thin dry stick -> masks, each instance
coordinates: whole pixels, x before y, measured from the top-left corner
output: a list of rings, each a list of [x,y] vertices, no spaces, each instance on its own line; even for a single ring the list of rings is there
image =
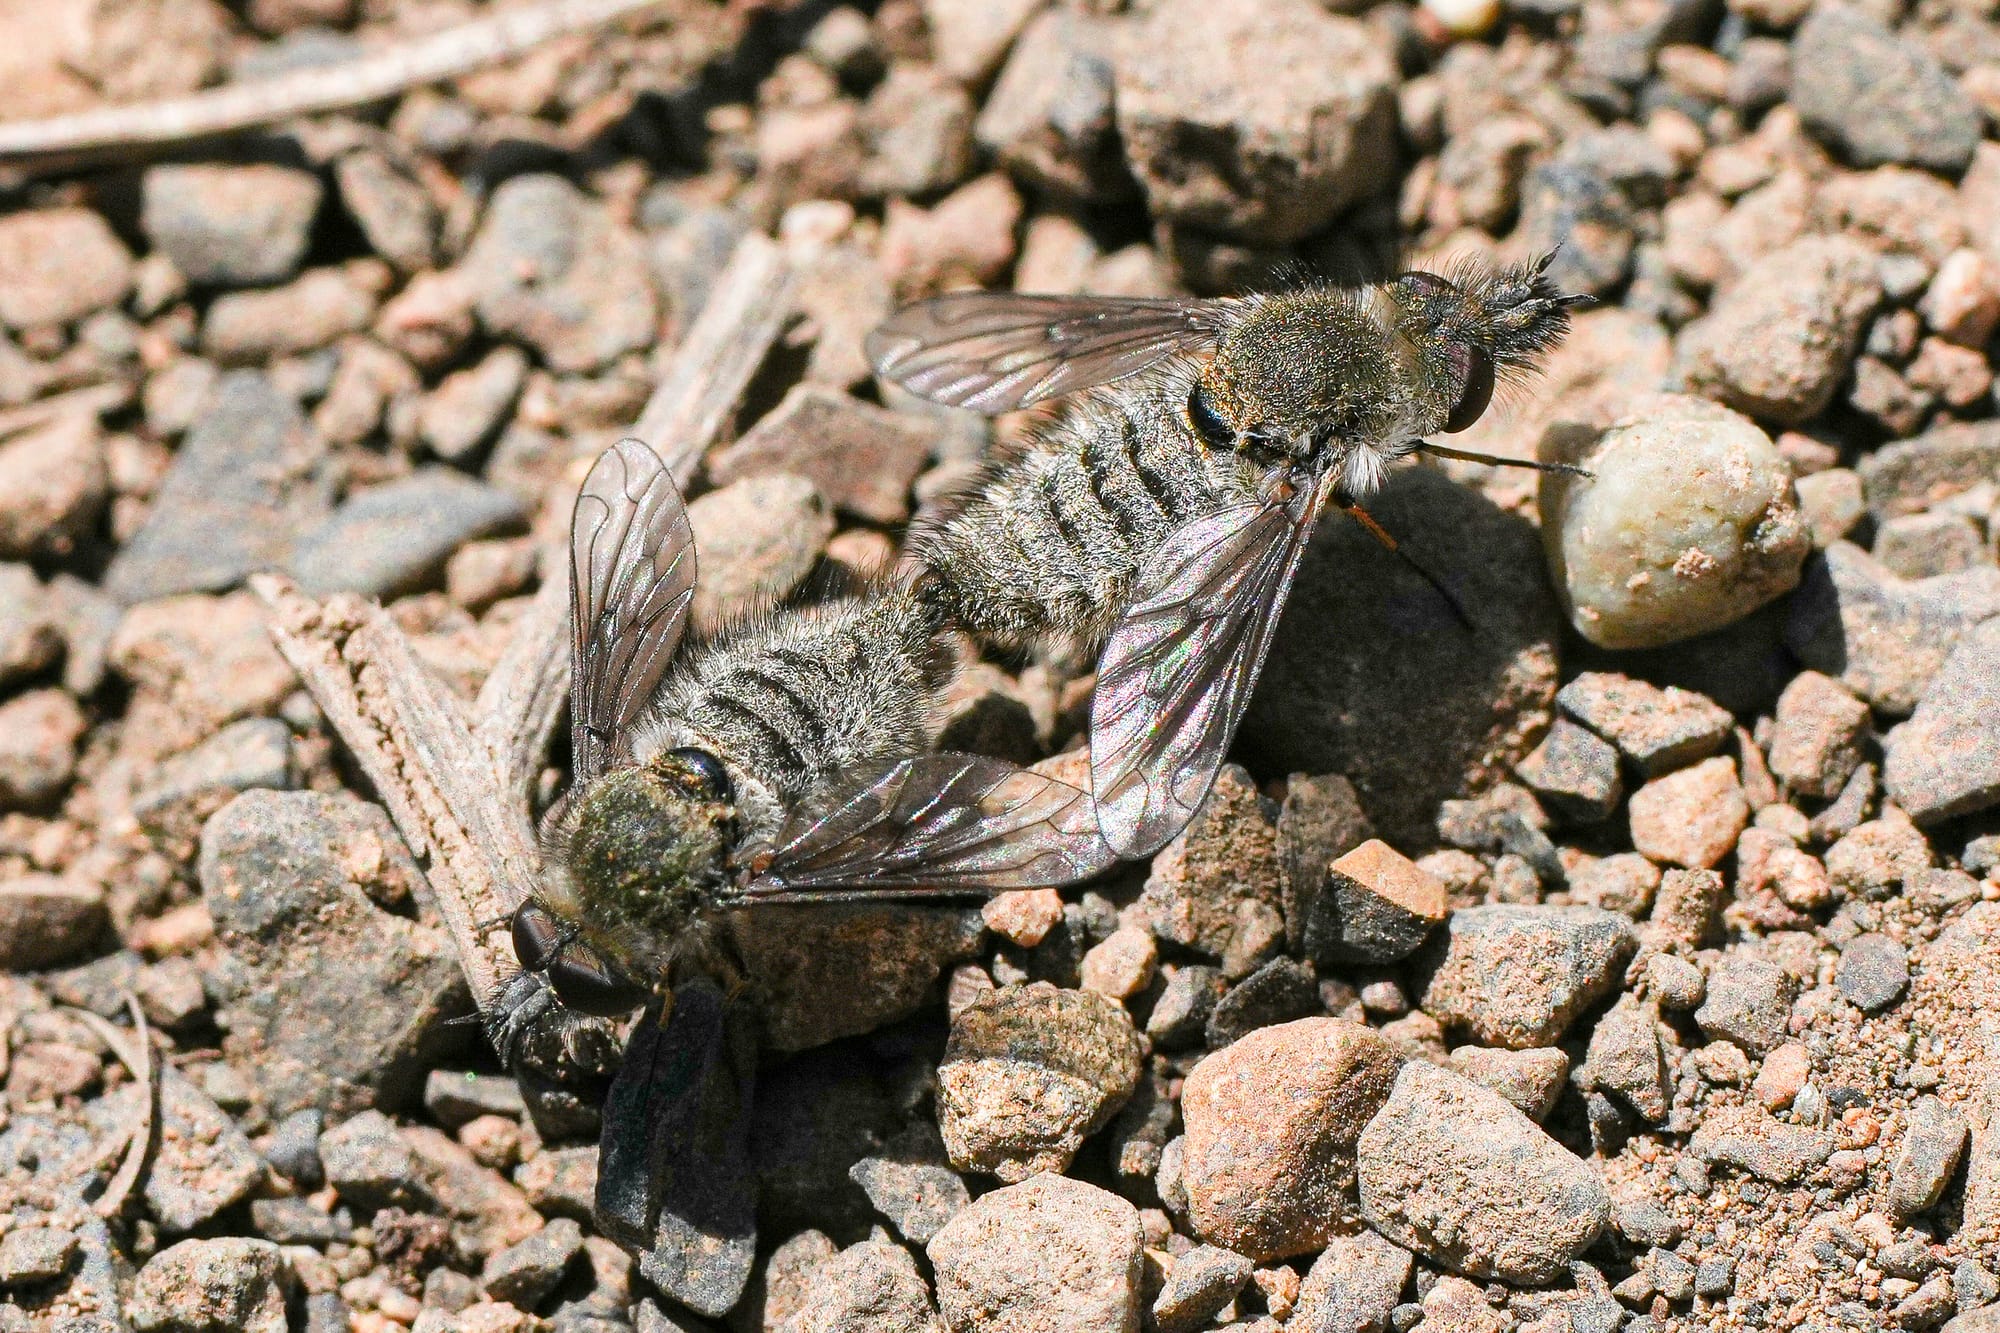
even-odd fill
[[[411,849],[426,858],[430,887],[483,1013],[508,965],[504,930],[497,928],[532,889],[538,866],[530,801],[551,733],[560,714],[568,684],[568,587],[562,576],[548,577],[470,710],[425,669],[392,619],[374,603],[348,594],[316,602],[279,575],[258,575],[250,584],[269,609],[272,637],[373,786]],[[640,423],[667,436],[657,445],[683,483],[721,433],[733,407],[775,343],[791,308],[791,276],[780,248],[754,234],[740,244],[702,315],[677,350]]]
[[[554,37],[595,28],[664,4],[667,0],[548,0],[541,4],[505,12],[338,64],[303,69],[269,79],[230,85],[179,98],[0,125],[0,161],[146,145],[159,146],[237,131],[294,117],[346,109],[391,97],[412,88],[448,79],[521,54]]]
[[[89,1010],[73,1009],[67,1011],[90,1027],[138,1081],[142,1095],[138,1122],[130,1129],[118,1170],[93,1206],[98,1215],[107,1219],[119,1215],[139,1182],[144,1166],[153,1153],[160,1120],[161,1081],[144,1015],[135,997],[128,992],[124,996],[134,1029],[128,1034]]]

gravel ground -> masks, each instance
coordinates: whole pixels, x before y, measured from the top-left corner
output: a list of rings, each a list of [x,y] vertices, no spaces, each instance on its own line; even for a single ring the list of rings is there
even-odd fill
[[[182,153],[0,186],[0,1331],[555,1330],[561,1333],[1174,1333],[2000,1329],[2000,433],[1993,365],[2000,300],[2000,24],[1983,4],[1815,0],[884,0],[876,6],[675,2],[651,18],[373,106]],[[484,1045],[424,872],[269,639],[249,573],[380,598],[441,680],[474,696],[551,563],[583,464],[631,424],[740,236],[772,234],[802,277],[793,319],[693,490],[705,580],[696,623],[888,565],[906,526],[1026,423],[932,409],[872,380],[860,340],[899,301],[967,284],[1138,294],[1239,290],[1296,265],[1363,278],[1446,255],[1554,256],[1558,284],[1597,296],[1541,376],[1454,444],[1586,464],[1589,483],[1455,463],[1399,473],[1376,510],[1475,615],[1475,630],[1352,524],[1329,523],[1307,561],[1233,764],[1181,839],[1081,891],[1009,893],[978,910],[890,909],[812,943],[769,934],[763,1041],[748,1139],[760,1246],[748,1292],[717,1318],[674,1304],[593,1222],[595,1111],[540,1124]],[[0,121],[284,75],[477,15],[474,0],[96,0],[52,26],[36,5],[0,6]],[[1011,658],[967,666],[943,723],[948,743],[1030,763],[1078,744],[1090,686],[1073,661]],[[135,1181],[117,1175],[152,1085],[160,1142]]]

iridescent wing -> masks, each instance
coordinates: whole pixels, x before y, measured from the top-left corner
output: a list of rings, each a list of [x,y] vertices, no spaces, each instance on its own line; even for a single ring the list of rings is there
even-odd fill
[[[1211,345],[1227,319],[1230,301],[961,292],[922,301],[899,310],[867,337],[866,348],[877,372],[924,398],[993,415],[1126,377],[1168,356]]]
[[[1280,503],[1244,503],[1190,521],[1175,532],[1142,570],[1132,600],[1101,654],[1093,705],[1090,740],[1092,779],[1100,827],[1107,842],[1121,858],[1149,856],[1184,828],[1203,803],[1243,716],[1297,568],[1315,526],[1321,487],[1310,484]]]
[[[625,754],[625,730],[644,709],[673,658],[686,623],[696,577],[694,538],[678,487],[659,457],[642,442],[626,439],[606,450],[592,467],[577,498],[572,519],[572,735],[577,783],[587,782]]]
[[[1065,783],[990,757],[940,752],[902,760],[871,777],[809,800],[786,822],[766,870],[743,891],[747,901],[803,901],[932,893],[988,892],[1071,883],[1108,869],[1115,859],[1100,835],[1089,795]]]

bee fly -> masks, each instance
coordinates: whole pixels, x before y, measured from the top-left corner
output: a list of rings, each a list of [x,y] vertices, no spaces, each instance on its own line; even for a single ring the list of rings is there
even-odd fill
[[[1412,271],[1384,284],[1352,288],[1324,285],[1224,299],[1146,299],[969,292],[935,298],[898,311],[869,338],[868,353],[880,374],[933,401],[996,414],[1098,386],[1116,385],[1053,420],[1023,448],[993,462],[946,516],[912,535],[911,554],[936,575],[927,589],[956,623],[1002,646],[1056,638],[1103,643],[1090,728],[1092,782],[1101,830],[1119,856],[1150,855],[1186,825],[1204,800],[1249,700],[1294,574],[1324,503],[1332,500],[1388,540],[1357,506],[1383,484],[1389,465],[1418,451],[1490,463],[1512,463],[1435,445],[1425,435],[1464,430],[1484,413],[1497,384],[1528,373],[1565,332],[1574,298],[1552,288],[1544,259],[1521,267],[1462,265],[1448,276]]]
[[[1078,881],[1111,864],[1084,792],[993,758],[923,751],[944,678],[946,626],[932,601],[900,587],[765,617],[696,650],[677,654],[695,587],[696,555],[687,513],[670,473],[647,446],[628,439],[605,451],[587,477],[575,506],[571,533],[573,786],[543,820],[544,869],[537,892],[512,915],[512,937],[522,971],[503,982],[491,1026],[495,1045],[511,1064],[539,1022],[557,1008],[606,1017],[629,1012],[688,977],[740,979],[724,927],[729,912],[756,905],[991,891]]]

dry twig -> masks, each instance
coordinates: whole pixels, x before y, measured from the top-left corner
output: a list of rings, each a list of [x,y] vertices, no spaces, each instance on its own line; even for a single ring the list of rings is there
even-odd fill
[[[259,575],[250,582],[270,610],[274,640],[371,783],[412,850],[426,859],[426,875],[471,987],[484,1012],[509,964],[504,921],[532,888],[538,863],[531,807],[533,791],[568,685],[568,590],[565,578],[548,578],[470,709],[420,664],[403,633],[379,606],[350,594],[316,602],[279,575]],[[755,234],[739,245],[711,300],[676,352],[638,423],[684,486],[775,341],[791,307],[789,268],[776,243]]]
[[[153,1152],[160,1122],[161,1081],[145,1018],[136,998],[128,992],[124,997],[134,1026],[130,1034],[88,1010],[72,1009],[68,1012],[91,1028],[137,1080],[142,1091],[140,1116],[125,1142],[120,1166],[92,1209],[106,1220],[120,1214],[140,1180],[142,1170]]]
[[[177,98],[0,125],[0,163],[49,156],[65,159],[107,150],[178,143],[247,129],[295,117],[341,110],[373,102],[515,57],[556,36],[594,29],[663,4],[666,0],[545,0],[541,4],[510,10],[335,65],[305,68],[270,79],[234,84]]]

